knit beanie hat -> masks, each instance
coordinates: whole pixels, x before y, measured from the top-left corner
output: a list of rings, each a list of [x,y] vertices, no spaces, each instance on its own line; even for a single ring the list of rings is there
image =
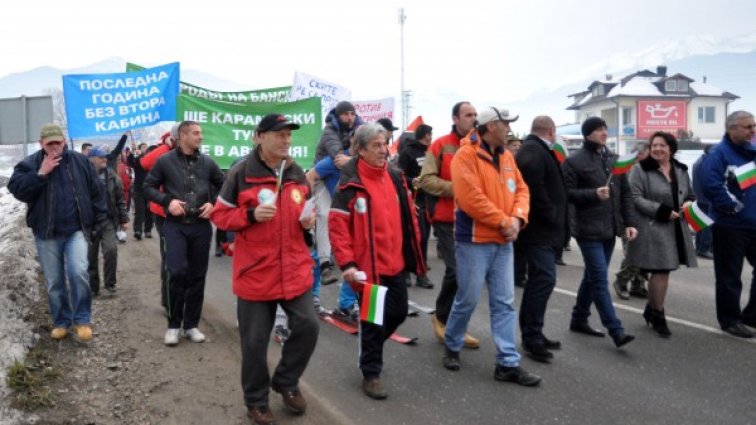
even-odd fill
[[[594,116],[589,118],[584,121],[581,127],[581,132],[584,138],[586,138],[596,130],[602,127],[608,128],[607,124],[602,118]]]
[[[353,104],[347,101],[342,101],[337,104],[335,108],[335,112],[336,116],[338,116],[346,112],[356,112],[356,110]]]

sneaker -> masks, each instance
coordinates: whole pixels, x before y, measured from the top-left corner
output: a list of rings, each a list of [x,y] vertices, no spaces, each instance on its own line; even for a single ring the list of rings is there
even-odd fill
[[[206,338],[204,334],[197,328],[192,328],[190,329],[184,330],[183,336],[188,339],[192,342],[196,343],[200,343],[204,342]]]
[[[516,367],[508,367],[497,365],[495,369],[494,376],[495,380],[505,382],[513,382],[523,386],[538,386],[541,381],[541,377],[537,375],[528,372],[518,366]]]
[[[138,240],[142,240],[142,234],[138,232],[135,232],[134,235],[134,239]]]
[[[613,282],[613,287],[617,296],[621,299],[626,300],[630,299],[630,293],[628,292],[627,283],[626,281],[622,281],[618,279]]]
[[[169,328],[166,332],[164,339],[164,341],[165,345],[170,346],[175,346],[179,344],[180,330],[180,329]]]
[[[106,286],[105,289],[111,294],[115,294],[117,291],[117,287],[114,285],[110,286]]]
[[[51,338],[55,340],[60,340],[65,339],[68,334],[68,330],[65,328],[61,327],[57,327],[52,330],[51,334]]]
[[[418,276],[416,280],[416,286],[421,288],[428,289],[433,289],[434,285],[427,276],[421,276],[423,277]]]
[[[322,305],[320,301],[319,297],[314,297],[313,300],[314,308],[317,315],[322,316],[328,313],[327,311]]]
[[[320,265],[321,269],[321,285],[329,285],[337,282],[339,279],[338,273],[330,262],[325,262]]]
[[[283,345],[290,335],[290,330],[283,325],[276,325],[274,332],[274,339],[276,343]]]
[[[357,326],[359,319],[358,313],[354,309],[350,308],[337,308],[333,310],[332,315],[335,318],[345,323],[352,325]]]
[[[152,233],[150,232],[145,232],[144,237],[148,239],[151,239],[152,237]]]
[[[93,337],[93,333],[90,325],[78,325],[74,327],[74,331],[79,341],[86,342],[91,341]]]

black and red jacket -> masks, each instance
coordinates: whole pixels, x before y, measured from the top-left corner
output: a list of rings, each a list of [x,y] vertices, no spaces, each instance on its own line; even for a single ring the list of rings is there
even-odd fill
[[[339,266],[343,270],[353,266],[367,274],[367,282],[378,284],[379,280],[376,250],[381,248],[375,245],[375,228],[373,224],[373,208],[381,208],[381,205],[374,205],[358,173],[358,158],[354,158],[341,169],[341,177],[338,188],[333,199],[328,222],[329,236],[335,258]],[[401,227],[403,237],[402,250],[405,266],[404,271],[424,275],[427,270],[420,246],[420,234],[411,194],[403,175],[399,170],[389,165],[387,170],[398,195],[400,211]]]
[[[287,158],[280,190],[275,201],[277,212],[272,220],[265,222],[257,222],[254,217],[254,209],[260,205],[259,196],[262,190],[276,192],[277,180],[276,173],[261,160],[258,147],[243,160],[229,170],[211,215],[211,220],[220,228],[236,233],[233,260],[232,282],[234,294],[243,300],[254,301],[291,300],[312,289],[313,281],[312,269],[313,263],[305,238],[307,231],[302,228],[299,219],[309,193],[303,170],[291,158]]]

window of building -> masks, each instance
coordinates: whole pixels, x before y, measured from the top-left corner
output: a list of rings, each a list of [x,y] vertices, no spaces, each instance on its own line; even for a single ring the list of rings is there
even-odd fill
[[[689,87],[688,81],[684,80],[679,80],[677,90],[678,88],[678,92],[688,92],[688,85]]]
[[[698,107],[698,123],[715,123],[715,107],[711,106],[704,107]]]
[[[629,107],[623,107],[622,110],[622,124],[625,125],[630,125],[634,124],[633,115],[633,108]]]
[[[677,80],[666,80],[665,83],[665,91],[668,92],[676,92],[678,89]]]
[[[604,88],[603,84],[597,84],[593,89],[593,96],[600,96],[604,95]]]

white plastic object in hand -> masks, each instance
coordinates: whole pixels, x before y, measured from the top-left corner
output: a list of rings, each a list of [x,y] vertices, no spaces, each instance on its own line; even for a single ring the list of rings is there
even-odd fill
[[[363,271],[356,271],[354,275],[354,279],[359,282],[364,282],[367,280],[367,276],[365,272]]]

